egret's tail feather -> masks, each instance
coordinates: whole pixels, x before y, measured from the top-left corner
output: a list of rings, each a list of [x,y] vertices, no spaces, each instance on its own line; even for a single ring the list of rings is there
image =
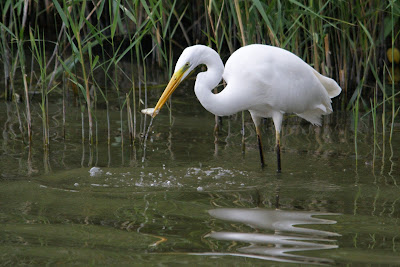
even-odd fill
[[[308,121],[314,125],[321,126],[321,113],[313,113],[313,111],[308,111],[303,113],[297,114],[296,115]]]
[[[316,71],[314,69],[314,73],[324,87],[327,91],[329,97],[332,98],[336,97],[337,96],[341,93],[342,90],[340,86],[332,79],[322,75]]]
[[[321,126],[321,117],[322,115],[326,115],[332,113],[332,109],[330,105],[330,103],[328,106],[321,104],[314,109],[306,111],[302,113],[296,113],[296,115],[308,121],[314,125]]]

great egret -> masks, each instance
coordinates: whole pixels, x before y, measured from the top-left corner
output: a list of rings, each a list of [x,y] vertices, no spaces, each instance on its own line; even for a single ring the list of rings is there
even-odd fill
[[[234,52],[224,65],[217,52],[211,48],[203,45],[196,45],[186,48],[177,61],[174,74],[160,98],[154,109],[143,110],[143,112],[155,117],[161,108],[177,87],[193,69],[200,65],[206,65],[207,71],[197,74],[194,91],[201,104],[210,112],[219,116],[227,116],[245,110],[249,111],[255,125],[260,153],[261,163],[264,167],[264,159],[262,147],[260,125],[261,119],[265,117],[272,117],[276,132],[277,171],[281,172],[280,147],[280,135],[283,113],[293,113],[316,125],[321,125],[320,116],[332,113],[331,98],[340,94],[341,89],[334,80],[324,76],[319,73],[297,56],[286,50],[276,47],[258,44],[253,44],[241,48]],[[211,91],[220,83],[222,77],[228,85],[219,93],[215,94]]]

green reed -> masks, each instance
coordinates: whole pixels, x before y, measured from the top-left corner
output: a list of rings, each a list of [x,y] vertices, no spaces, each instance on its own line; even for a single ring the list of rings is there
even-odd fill
[[[400,92],[393,81],[389,87],[383,76],[391,76],[394,72],[394,61],[387,67],[386,48],[399,46],[400,1],[368,1],[277,0],[273,1],[253,0],[230,1],[202,0],[185,1],[169,0],[118,0],[108,1],[64,0],[45,1],[7,0],[0,2],[1,17],[0,26],[0,57],[3,67],[4,98],[11,100],[14,93],[25,96],[25,115],[29,141],[31,139],[30,96],[32,90],[40,89],[44,139],[48,145],[49,131],[47,108],[49,95],[64,97],[69,87],[60,85],[66,83],[77,87],[82,111],[87,108],[86,116],[82,112],[83,130],[88,126],[88,143],[98,142],[96,131],[97,127],[96,113],[98,101],[105,101],[108,114],[112,95],[117,95],[120,112],[120,133],[123,140],[125,126],[133,145],[137,135],[137,122],[143,128],[145,119],[140,110],[148,105],[147,100],[148,87],[146,81],[148,64],[160,66],[171,76],[174,64],[173,59],[175,53],[192,44],[201,43],[215,48],[225,61],[231,53],[241,46],[253,43],[263,43],[278,46],[294,52],[320,72],[337,80],[343,90],[340,101],[343,110],[353,110],[355,125],[355,142],[357,142],[357,125],[368,118],[364,114],[373,114],[375,135],[377,130],[376,119],[381,112],[383,126],[382,133],[384,142],[386,129],[390,130],[389,141],[393,138],[395,122],[399,111],[398,97]],[[17,70],[21,71],[23,82],[22,88],[14,88],[13,81]],[[119,74],[129,79],[132,86],[128,89],[120,87]],[[121,61],[128,61],[131,66],[137,66],[137,71],[126,72],[121,66]],[[24,52],[30,50],[33,55],[30,67]],[[108,144],[111,139],[111,123],[108,115]],[[97,80],[96,73],[102,73],[106,81]],[[49,60],[45,53],[51,46],[53,50]],[[50,31],[56,32],[57,36],[51,37],[46,34]],[[52,22],[42,29],[43,21]],[[170,108],[170,121],[172,124],[172,112]],[[33,69],[39,69],[38,73],[33,73]],[[138,130],[143,133],[145,129]]]
[[[399,111],[400,107],[396,110],[395,97],[395,81],[394,77],[395,73],[395,65],[394,54],[394,50],[392,49],[391,57],[392,59],[391,65],[391,69],[390,73],[392,74],[391,81],[392,86],[391,87],[392,99],[391,104],[392,118],[390,130],[390,135],[389,140],[391,141],[393,136],[393,132],[395,119]],[[393,0],[389,1],[390,9],[390,16],[391,14],[389,26],[391,29],[391,48],[395,47],[395,38],[397,38],[400,33],[400,29],[395,35],[394,21],[395,22],[394,18],[394,14],[395,2],[397,1]]]
[[[48,88],[46,81],[48,77],[48,73],[46,71],[46,66],[47,62],[46,55],[46,40],[40,37],[40,32],[38,28],[34,31],[30,28],[29,34],[30,38],[30,42],[32,51],[31,51],[37,65],[39,65],[40,72],[36,86],[39,90],[41,94],[41,103],[39,103],[41,111],[42,126],[43,134],[43,143],[45,147],[48,147],[50,143],[49,136],[49,128],[48,105],[48,94],[53,88]]]

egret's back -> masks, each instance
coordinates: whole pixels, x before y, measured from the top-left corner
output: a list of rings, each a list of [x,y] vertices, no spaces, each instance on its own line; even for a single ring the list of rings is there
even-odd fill
[[[320,116],[331,113],[332,111],[331,102],[330,98],[338,95],[342,91],[335,81],[320,74],[301,59],[289,51],[275,47],[264,45],[250,45],[239,49],[230,57],[226,63],[223,77],[227,83],[226,94],[234,95],[239,97],[248,98],[247,105],[244,109],[250,110],[252,114],[262,117],[273,117],[273,113],[294,113],[314,124],[320,124]]]

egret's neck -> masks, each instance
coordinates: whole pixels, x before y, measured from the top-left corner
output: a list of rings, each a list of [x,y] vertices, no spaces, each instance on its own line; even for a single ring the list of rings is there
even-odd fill
[[[197,76],[194,90],[197,97],[202,105],[210,112],[214,114],[222,116],[227,115],[223,108],[223,103],[221,103],[221,99],[218,94],[214,94],[212,91],[221,81],[224,70],[224,66],[222,61],[220,57],[217,52],[210,48],[206,47],[204,50],[202,58],[198,65],[203,64],[207,66],[207,71],[199,73]]]

